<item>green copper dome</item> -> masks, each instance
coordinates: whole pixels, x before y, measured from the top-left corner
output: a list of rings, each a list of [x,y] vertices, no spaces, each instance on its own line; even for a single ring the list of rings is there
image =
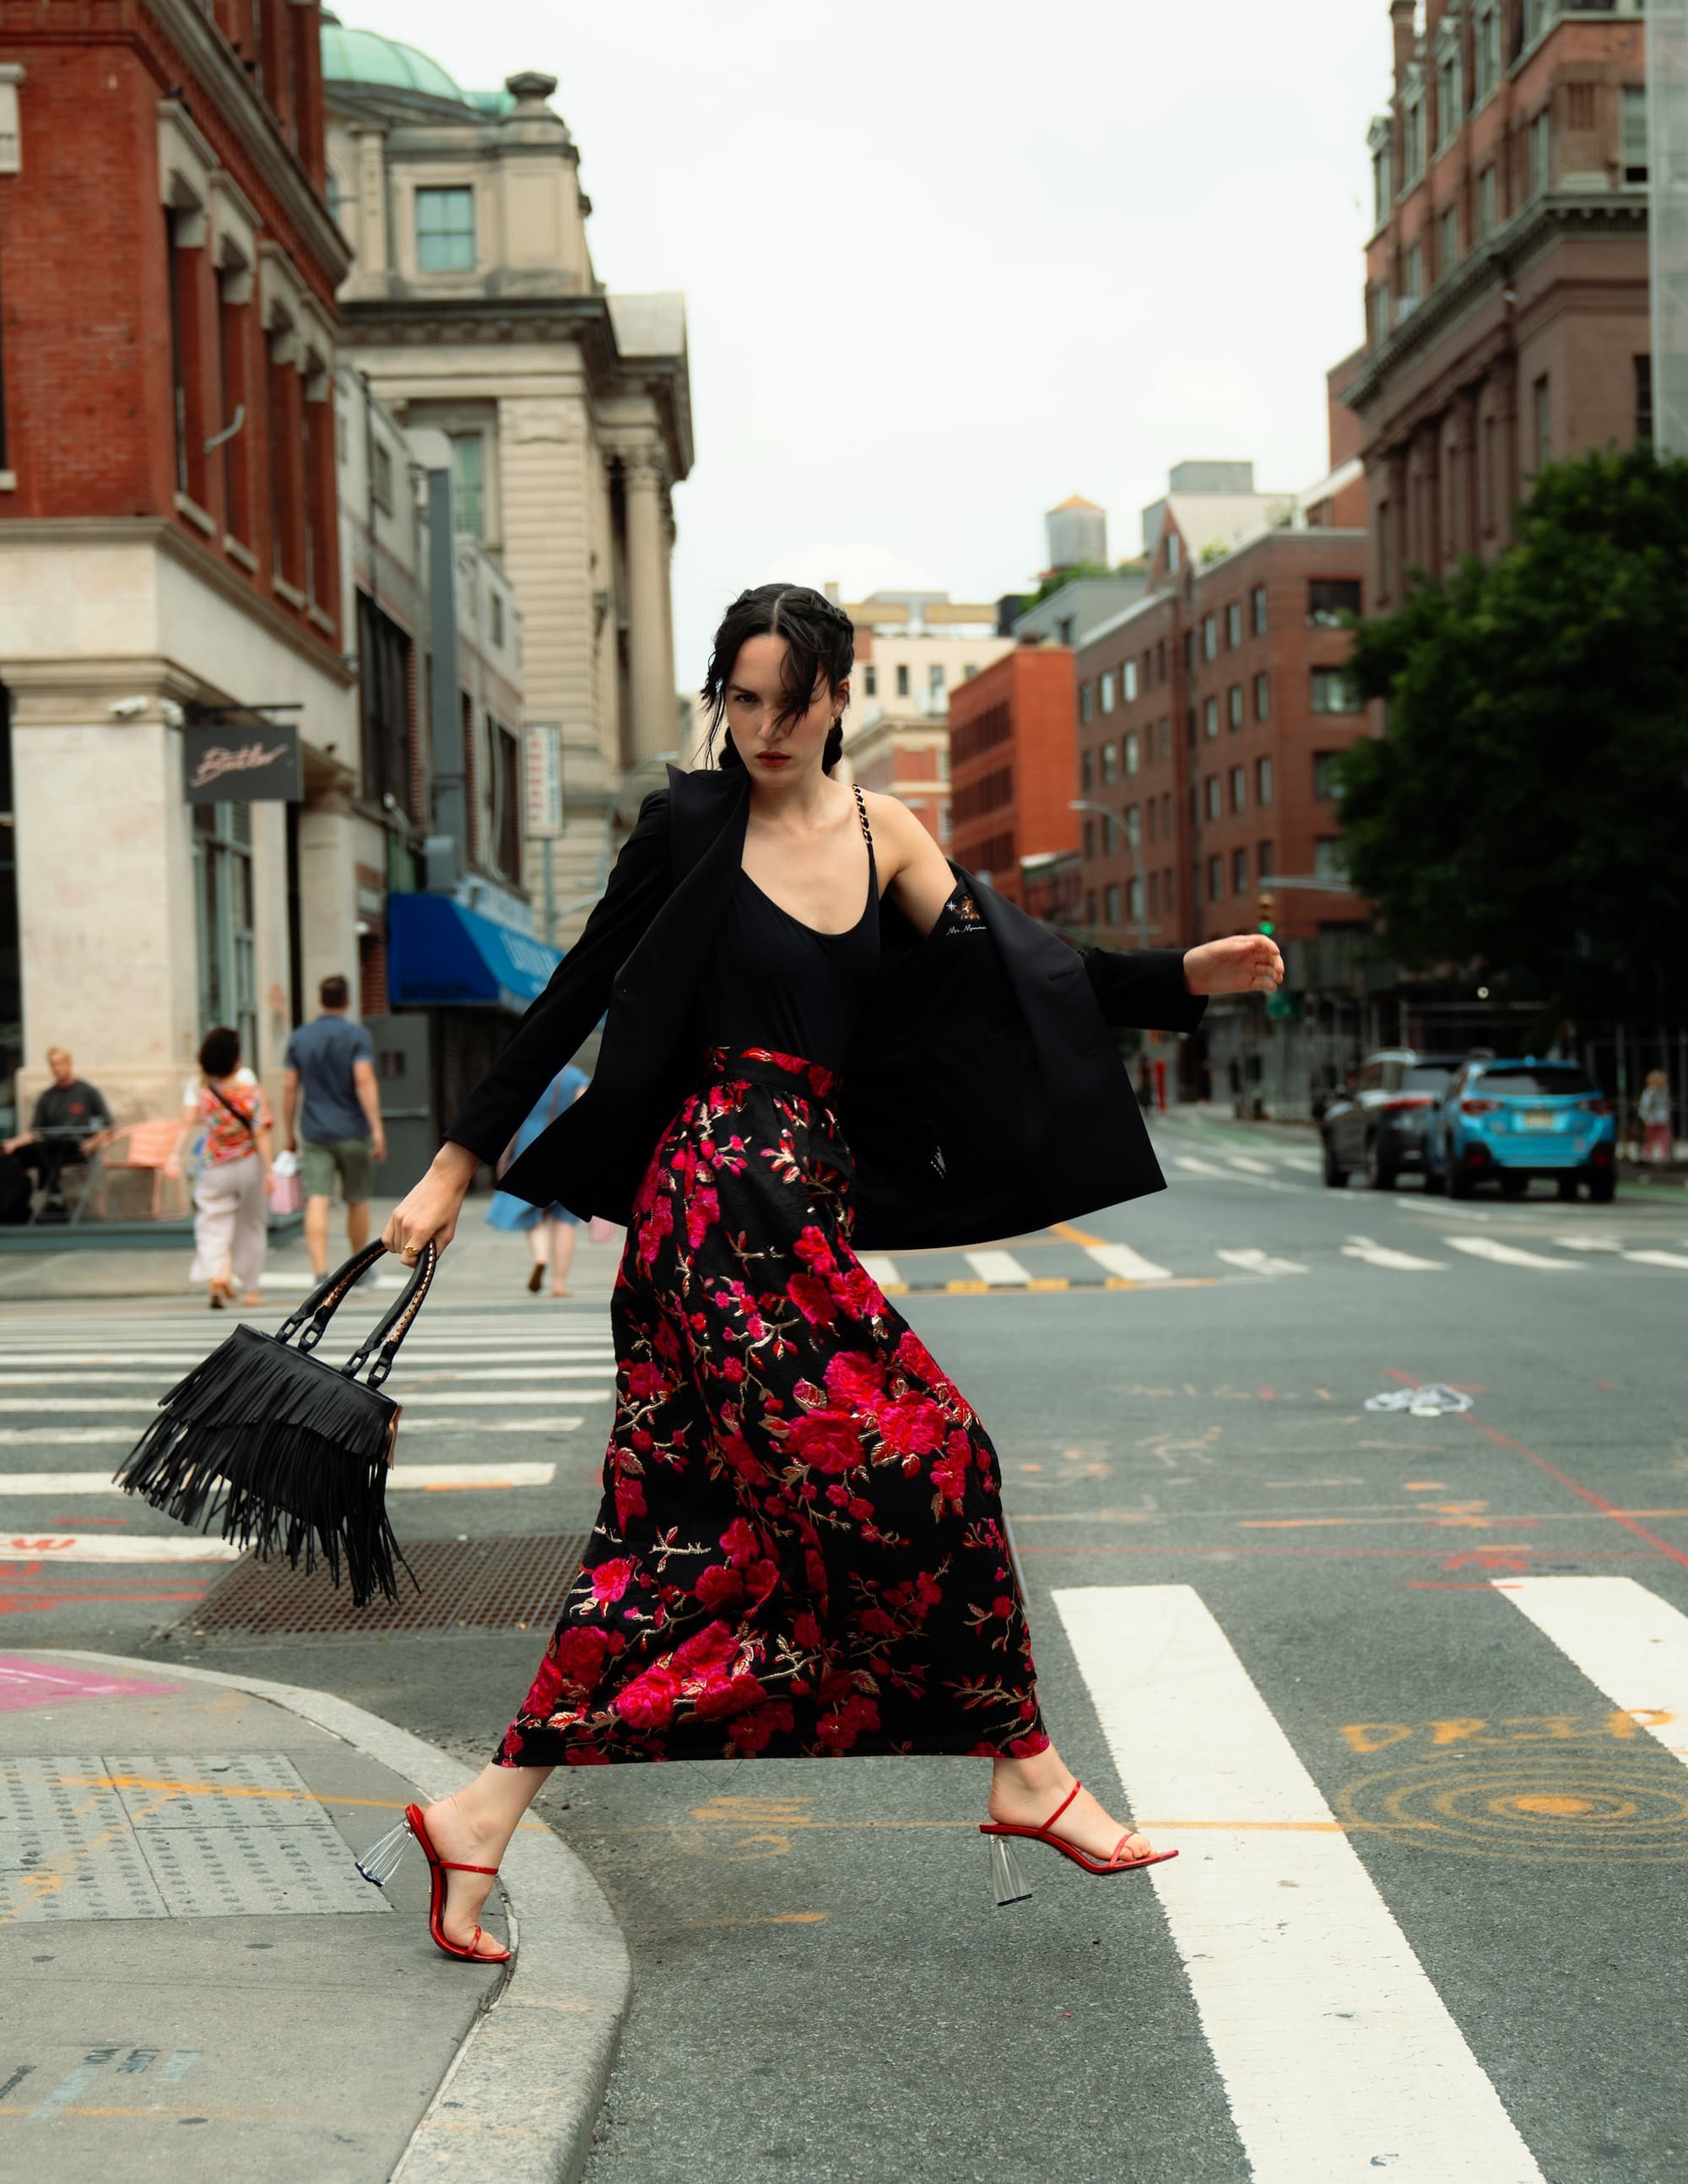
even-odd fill
[[[321,16],[321,59],[324,81],[376,86],[420,93],[461,105],[468,103],[462,90],[439,64],[414,47],[369,31],[343,25],[325,9]]]

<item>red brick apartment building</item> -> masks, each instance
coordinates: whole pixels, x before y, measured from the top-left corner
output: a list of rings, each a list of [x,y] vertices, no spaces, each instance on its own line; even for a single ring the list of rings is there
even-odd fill
[[[300,916],[333,916],[335,905],[300,898],[298,874],[325,805],[343,791],[358,734],[341,617],[333,403],[333,295],[348,258],[325,200],[323,112],[315,1],[0,0],[0,741],[15,833],[21,961],[0,971],[0,1109],[25,1029],[33,1084],[47,1044],[68,1045],[120,1114],[175,1112],[202,1025],[221,1019],[241,1028],[248,1061],[273,1073],[290,1023]],[[286,705],[303,738],[304,801],[189,802],[182,734],[199,708]],[[354,907],[326,952],[354,969]],[[250,713],[249,736],[276,739]]]
[[[1363,924],[1367,908],[1352,894],[1278,883],[1334,877],[1340,837],[1329,761],[1368,729],[1342,668],[1350,644],[1340,616],[1365,607],[1364,483],[1353,453],[1358,429],[1331,395],[1331,474],[1325,481],[1201,567],[1200,493],[1172,498],[1157,544],[1152,592],[1106,625],[1075,657],[1080,800],[1084,804],[1081,858],[1082,925],[1107,945],[1183,944],[1256,928],[1262,889],[1271,889],[1281,939]]]
[[[953,855],[959,864],[988,878],[999,893],[1021,907],[1028,906],[1024,866],[1077,849],[1079,816],[1069,807],[1079,793],[1073,735],[1073,655],[1064,647],[1034,644],[1019,645],[952,689],[950,700],[950,812]]]
[[[1511,538],[1513,509],[1544,461],[1611,442],[1622,445],[1652,430],[1643,0],[1428,0],[1419,31],[1412,0],[1393,0],[1394,95],[1371,129],[1375,229],[1366,255],[1368,347],[1345,395],[1362,420],[1373,545],[1369,607],[1383,612],[1399,604],[1407,572],[1416,566],[1439,575],[1464,550],[1493,554]]]

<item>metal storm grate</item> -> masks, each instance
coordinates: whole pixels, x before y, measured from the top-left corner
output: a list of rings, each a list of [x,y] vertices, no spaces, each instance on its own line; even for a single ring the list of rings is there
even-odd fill
[[[237,1634],[243,1637],[366,1636],[455,1630],[552,1629],[581,1563],[589,1535],[572,1533],[418,1541],[404,1551],[421,1592],[400,1572],[401,1598],[396,1605],[377,1601],[359,1610],[353,1608],[348,1591],[333,1589],[321,1568],[309,1577],[281,1562],[242,1561],[214,1586],[181,1628],[198,1633]]]

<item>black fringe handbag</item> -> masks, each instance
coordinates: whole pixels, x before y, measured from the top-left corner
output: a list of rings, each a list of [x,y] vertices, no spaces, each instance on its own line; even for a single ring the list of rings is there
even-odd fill
[[[386,1478],[393,1460],[401,1406],[379,1390],[434,1279],[437,1256],[432,1243],[425,1245],[409,1284],[373,1331],[338,1369],[312,1356],[336,1310],[363,1273],[386,1253],[377,1242],[357,1254],[316,1289],[274,1335],[241,1323],[214,1352],[160,1400],[159,1415],[115,1474],[116,1483],[174,1518],[207,1531],[220,1516],[222,1535],[266,1558],[280,1549],[295,1568],[326,1562],[336,1587],[344,1567],[354,1607],[362,1607],[378,1592],[397,1600],[396,1563],[404,1563],[385,1509]]]

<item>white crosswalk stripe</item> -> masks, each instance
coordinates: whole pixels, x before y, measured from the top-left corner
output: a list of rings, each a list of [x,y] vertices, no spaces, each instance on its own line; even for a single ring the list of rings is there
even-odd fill
[[[1211,1179],[1217,1179],[1273,1192],[1301,1194],[1306,1190],[1305,1185],[1280,1180],[1267,1174],[1256,1173],[1240,1163],[1226,1167],[1197,1156],[1180,1154],[1173,1156],[1172,1164],[1182,1171]]]
[[[860,1262],[870,1278],[881,1290],[897,1289],[904,1286],[904,1278],[894,1258],[883,1254],[866,1252],[860,1255]]]
[[[402,1390],[401,1400],[407,1416],[412,1408],[431,1406],[466,1410],[482,1407],[529,1407],[555,1404],[561,1391],[508,1389],[456,1391]],[[55,1396],[50,1398],[24,1400],[11,1398],[0,1401],[0,1414],[56,1415],[64,1413],[148,1413],[156,1407],[156,1397],[140,1394],[134,1396]],[[606,1381],[603,1386],[571,1388],[565,1392],[571,1401],[591,1401],[609,1396],[613,1391]]]
[[[0,1507],[25,1514],[21,1528],[0,1538],[0,1563],[223,1563],[239,1552],[220,1540],[182,1534],[114,1486],[110,1473],[135,1441],[161,1396],[228,1333],[229,1318],[112,1316],[37,1330],[13,1323],[0,1335]],[[387,1484],[394,1498],[543,1490],[556,1485],[560,1439],[604,1434],[614,1386],[613,1351],[603,1310],[524,1321],[502,1310],[494,1314],[434,1309],[401,1351],[389,1390],[402,1404],[398,1457]],[[38,1522],[64,1516],[78,1500],[133,1511],[133,1522],[84,1535]],[[342,1315],[326,1337],[321,1355],[337,1365],[370,1329],[370,1318]],[[79,1471],[51,1468],[75,1450],[103,1468]],[[442,1438],[460,1461],[426,1460]]]
[[[196,1535],[104,1532],[89,1535],[38,1532],[0,1538],[0,1563],[75,1562],[170,1563],[224,1563],[238,1560],[244,1551],[235,1544]]]
[[[557,1470],[554,1462],[531,1462],[513,1463],[467,1464],[405,1463],[394,1466],[387,1479],[387,1491],[443,1491],[478,1486],[503,1488],[551,1485]],[[120,1492],[109,1471],[63,1472],[0,1473],[0,1496],[83,1496]]]
[[[406,1443],[419,1433],[472,1431],[477,1440],[491,1434],[522,1434],[537,1437],[573,1433],[587,1424],[581,1416],[525,1418],[517,1420],[412,1418],[406,1404],[403,1430]],[[43,1425],[0,1428],[0,1449],[109,1446],[129,1448],[137,1438],[138,1427],[131,1425],[54,1427]]]
[[[1022,1262],[1005,1250],[968,1251],[963,1255],[978,1279],[992,1286],[1023,1286],[1033,1279]]]
[[[1550,1272],[1582,1271],[1577,1262],[1546,1256],[1490,1237],[1477,1236],[1449,1236],[1442,1240],[1449,1247],[1494,1263]]]
[[[1627,1262],[1680,1270],[1688,1270],[1688,1256],[1662,1250],[1625,1250],[1622,1255]]]
[[[1084,1246],[1087,1256],[1111,1276],[1135,1282],[1166,1281],[1173,1279],[1171,1270],[1152,1262],[1124,1244],[1094,1244]]]
[[[1054,1596],[1134,1816],[1160,1847],[1181,1856],[1150,1869],[1255,2184],[1352,2184],[1379,2170],[1416,2184],[1540,2184],[1541,2172],[1395,1916],[1217,1622],[1193,1587],[1173,1585],[1058,1589]]]
[[[1446,1271],[1446,1262],[1425,1259],[1378,1243],[1368,1237],[1355,1235],[1340,1247],[1343,1255],[1379,1267],[1398,1271]]]
[[[1618,1576],[1548,1576],[1491,1582],[1561,1650],[1598,1690],[1684,1764],[1688,1766],[1688,1617],[1633,1579]]]

